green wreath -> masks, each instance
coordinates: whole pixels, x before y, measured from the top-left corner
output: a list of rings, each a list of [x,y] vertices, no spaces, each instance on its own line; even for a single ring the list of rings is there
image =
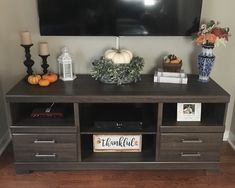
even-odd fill
[[[128,64],[115,64],[110,60],[106,59],[102,56],[101,58],[92,62],[93,68],[92,66],[91,76],[97,80],[100,80],[101,82],[111,84],[115,84],[119,85],[134,82],[136,82],[140,80],[140,71],[142,71],[144,66],[144,59],[141,57],[133,57],[130,63]]]

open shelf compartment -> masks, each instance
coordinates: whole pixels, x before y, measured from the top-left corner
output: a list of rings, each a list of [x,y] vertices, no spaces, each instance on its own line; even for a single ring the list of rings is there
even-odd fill
[[[75,126],[74,119],[74,107],[73,103],[21,103],[10,103],[12,118],[12,126],[32,126],[30,127],[39,126],[46,126],[50,127],[57,126],[61,127],[62,126]],[[39,115],[34,115],[36,114],[41,114]]]
[[[209,126],[223,126],[224,124],[224,117],[226,109],[226,103],[202,103],[201,106],[201,121],[178,121],[177,123],[177,103],[164,103],[163,106],[163,115],[162,126]]]
[[[85,162],[146,162],[155,161],[156,140],[156,134],[142,135],[142,151],[140,152],[93,152],[93,136],[92,134],[88,135],[89,134],[86,135],[81,135],[82,147],[82,153],[81,151],[82,157],[82,161]]]
[[[156,131],[156,120],[157,114],[156,110],[157,108],[156,104],[129,103],[125,104],[113,103],[105,103],[99,104],[98,103],[90,104],[84,103],[79,105],[81,133],[82,134],[90,134],[98,132],[136,132],[148,134],[154,134]]]

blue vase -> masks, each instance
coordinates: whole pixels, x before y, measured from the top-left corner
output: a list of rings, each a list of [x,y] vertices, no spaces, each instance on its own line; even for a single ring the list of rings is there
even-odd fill
[[[214,45],[203,45],[202,48],[202,52],[198,57],[198,71],[199,79],[197,79],[201,82],[207,82],[209,81],[209,77],[215,60],[215,56],[213,55],[213,51]]]

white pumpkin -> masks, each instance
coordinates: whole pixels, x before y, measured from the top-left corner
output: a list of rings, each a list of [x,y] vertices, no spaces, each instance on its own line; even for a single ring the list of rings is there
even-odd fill
[[[131,51],[124,49],[119,50],[115,49],[110,49],[106,51],[105,50],[104,56],[106,59],[110,59],[115,64],[129,64],[131,61],[133,57],[133,55]]]

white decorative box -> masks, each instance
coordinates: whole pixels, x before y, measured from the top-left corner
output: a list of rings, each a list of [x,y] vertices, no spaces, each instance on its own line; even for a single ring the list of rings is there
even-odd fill
[[[187,75],[183,70],[180,72],[165,72],[161,69],[157,69],[159,70],[155,72],[154,77],[154,82],[163,83],[170,83],[183,84],[187,84],[188,80]]]

